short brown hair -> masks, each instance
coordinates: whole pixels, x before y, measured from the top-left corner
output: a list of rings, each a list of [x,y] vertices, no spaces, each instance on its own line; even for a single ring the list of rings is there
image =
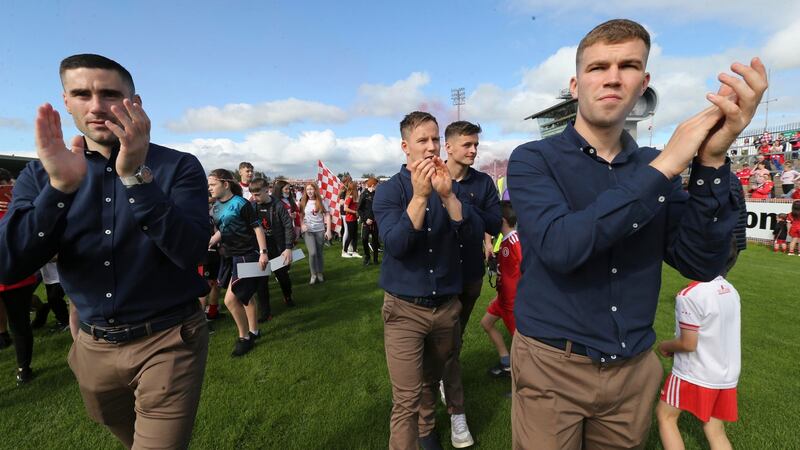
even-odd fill
[[[615,44],[637,39],[642,40],[646,47],[645,63],[651,46],[649,33],[639,23],[626,19],[612,19],[597,26],[588,33],[580,42],[576,54],[576,66],[580,64],[580,60],[584,50],[588,47],[598,43]]]
[[[458,121],[450,124],[446,127],[445,132],[445,141],[452,137],[457,136],[470,136],[480,134],[482,130],[479,124],[474,124],[470,122],[466,121]]]
[[[373,177],[369,177],[366,181],[365,183],[367,187],[369,187],[374,186],[378,184],[378,182],[377,178]]]
[[[250,162],[244,161],[239,163],[239,170],[241,170],[245,168],[249,169],[253,169],[254,167]]]
[[[433,115],[429,113],[420,111],[415,111],[406,115],[400,123],[400,127],[401,137],[404,139],[417,127],[423,123],[429,121],[434,122],[438,128],[438,123]]]
[[[122,80],[130,89],[131,95],[135,94],[135,86],[130,72],[117,62],[109,58],[95,54],[78,54],[67,57],[60,62],[59,74],[63,82],[64,73],[68,70],[83,68],[109,70],[117,72]]]

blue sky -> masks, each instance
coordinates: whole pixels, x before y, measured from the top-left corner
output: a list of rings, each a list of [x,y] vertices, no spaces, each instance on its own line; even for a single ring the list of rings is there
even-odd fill
[[[195,153],[208,170],[248,160],[270,175],[311,176],[320,158],[335,171],[394,173],[402,161],[397,124],[404,114],[419,107],[435,113],[442,127],[456,118],[449,99],[451,87],[465,87],[468,99],[461,116],[484,126],[479,161],[506,157],[516,145],[538,137],[537,125],[522,118],[556,102],[555,96],[574,72],[574,51],[580,38],[596,24],[613,17],[627,17],[643,23],[654,36],[649,69],[661,99],[654,120],[653,144],[664,144],[676,124],[704,106],[703,93],[715,89],[715,76],[733,61],[760,55],[772,70],[770,124],[800,121],[800,49],[799,2],[769,1],[614,0],[599,2],[567,0],[352,2],[167,2],[28,1],[6,0],[0,20],[0,153],[35,154],[32,123],[38,105],[50,101],[64,114],[57,68],[62,57],[77,53],[100,53],[118,61],[132,72],[146,111],[153,121],[152,141]],[[64,119],[65,136],[77,133],[69,118]],[[646,145],[650,135],[640,126],[639,141]],[[763,110],[754,121],[763,125]]]

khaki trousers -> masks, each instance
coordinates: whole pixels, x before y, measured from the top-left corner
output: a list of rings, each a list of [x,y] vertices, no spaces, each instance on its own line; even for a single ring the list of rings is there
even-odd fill
[[[450,414],[464,414],[464,398],[463,385],[461,373],[460,354],[462,347],[464,333],[472,311],[477,300],[481,293],[483,278],[477,280],[465,283],[461,293],[458,297],[461,307],[461,311],[459,315],[460,329],[460,336],[454,357],[446,362],[442,379],[444,386],[445,395],[448,412]]]
[[[642,448],[646,442],[651,421],[653,407],[663,374],[663,369],[656,355],[649,351],[621,363],[605,365],[595,364],[590,358],[560,350],[518,333],[514,334],[511,352],[512,392],[512,433],[514,449],[623,449]]]
[[[384,335],[387,364],[392,385],[393,405],[390,424],[391,434],[389,444],[390,449],[418,449],[417,439],[431,434],[435,425],[435,406],[437,386],[446,361],[454,356],[456,347],[460,340],[459,314],[461,305],[455,297],[438,308],[427,308],[409,303],[386,293],[382,312],[384,323]]]
[[[107,426],[126,446],[136,449],[182,449],[188,447],[199,402],[208,351],[208,329],[204,315],[198,306],[198,311],[179,325],[133,341],[117,344],[95,339],[81,330],[70,351],[68,362],[77,379],[88,415],[97,422]]]

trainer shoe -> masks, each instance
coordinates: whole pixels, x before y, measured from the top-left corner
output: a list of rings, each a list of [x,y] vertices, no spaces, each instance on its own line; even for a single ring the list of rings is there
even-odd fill
[[[322,273],[318,273],[320,274],[317,274],[317,282],[321,283],[325,281]]]
[[[16,375],[16,382],[18,386],[28,383],[33,377],[33,371],[28,367],[23,368],[18,368]]]
[[[248,332],[249,338],[250,336],[250,342],[255,345],[255,341],[259,339],[261,336],[260,330],[257,330],[255,333],[251,331]]]
[[[431,433],[424,437],[418,438],[418,443],[420,447],[424,450],[443,450],[437,434],[434,429]]]
[[[350,252],[349,255],[350,258],[361,258],[362,256],[356,252]]]
[[[232,356],[236,357],[243,356],[251,350],[253,346],[252,339],[242,338],[238,338],[235,344],[234,351],[233,349]]]
[[[474,445],[474,441],[468,427],[465,414],[454,414],[450,416],[451,420],[451,443],[454,448],[465,448]]]
[[[284,304],[288,307],[293,307],[295,306],[295,302],[293,301],[292,297],[285,297],[283,301],[284,301]]]
[[[363,260],[363,265],[365,266],[370,265],[370,259],[368,257],[364,257]]]
[[[311,276],[310,280],[309,285],[313,285],[317,283],[318,280],[316,275],[311,275]]]
[[[348,252],[344,252],[344,250],[341,254],[341,257],[344,258],[352,258],[352,255]]]
[[[510,377],[510,366],[503,365],[502,363],[498,363],[497,365],[493,367],[488,370],[488,374],[493,377],[497,378],[501,378]]]

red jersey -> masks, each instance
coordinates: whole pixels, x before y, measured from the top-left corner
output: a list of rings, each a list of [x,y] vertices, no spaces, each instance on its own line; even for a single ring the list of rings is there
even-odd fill
[[[514,230],[503,238],[497,257],[498,261],[498,279],[497,284],[498,300],[505,309],[512,309],[516,295],[518,282],[521,276],[520,270],[522,257],[521,250],[521,246],[517,232]]]
[[[800,199],[800,189],[795,188],[791,196],[791,198],[795,200]]]
[[[13,290],[22,287],[30,285],[36,283],[38,280],[35,273],[34,274],[16,283],[9,285],[0,284],[0,292]],[[1,220],[6,213],[6,210],[0,210],[0,218]]]
[[[737,177],[740,181],[743,186],[747,186],[749,184],[749,180],[752,175],[752,170],[749,168],[745,168],[735,173]]]
[[[766,181],[765,183],[750,191],[751,193],[751,198],[756,199],[766,199],[770,198],[774,184],[772,181]]]
[[[358,206],[351,196],[346,196],[344,204],[345,210],[350,209],[356,211]],[[345,217],[345,222],[355,222],[357,219],[357,214],[355,213],[346,212]]]

